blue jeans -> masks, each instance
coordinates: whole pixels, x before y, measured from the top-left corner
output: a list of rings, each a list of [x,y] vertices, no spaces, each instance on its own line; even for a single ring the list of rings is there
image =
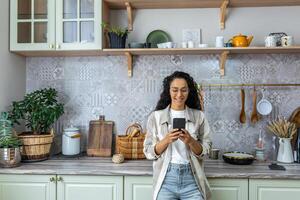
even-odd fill
[[[191,169],[190,164],[178,164],[170,163],[168,167],[166,175],[160,190],[157,197],[157,200],[202,200],[204,199],[202,193],[203,192],[200,192],[198,187],[193,176],[192,170]]]

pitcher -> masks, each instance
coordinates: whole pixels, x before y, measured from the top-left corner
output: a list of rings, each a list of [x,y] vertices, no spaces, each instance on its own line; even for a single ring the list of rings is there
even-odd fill
[[[277,157],[277,161],[285,163],[290,163],[294,162],[292,150],[291,143],[291,138],[279,138],[279,148]]]

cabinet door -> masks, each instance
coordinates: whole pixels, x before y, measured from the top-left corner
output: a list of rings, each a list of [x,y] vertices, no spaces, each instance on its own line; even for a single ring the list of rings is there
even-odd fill
[[[10,51],[39,50],[54,50],[55,38],[55,0],[11,0],[10,3]]]
[[[50,183],[50,178],[56,176],[44,175],[0,175],[0,200],[56,200],[56,185],[54,181]]]
[[[152,186],[153,181],[152,176],[125,176],[124,187],[124,200],[152,200],[152,192],[153,184]]]
[[[95,49],[101,49],[101,42],[102,26],[101,28],[102,0],[57,0],[56,3],[56,50],[72,50]]]
[[[300,195],[300,180],[273,180],[275,179],[270,180],[254,179],[250,179],[249,184],[249,200],[281,200],[285,199],[286,200],[290,200],[299,199]]]
[[[248,179],[218,179],[220,178],[215,179],[211,178],[209,181],[212,192],[212,200],[248,200]]]
[[[96,175],[91,176],[63,175],[59,175],[57,183],[57,200],[123,200],[123,176],[94,176]]]

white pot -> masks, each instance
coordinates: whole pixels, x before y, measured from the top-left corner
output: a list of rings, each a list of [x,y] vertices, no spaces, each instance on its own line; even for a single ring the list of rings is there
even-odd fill
[[[80,138],[81,136],[78,128],[74,127],[70,127],[72,128],[68,128],[64,129],[64,131],[62,139],[62,154],[65,155],[76,155],[80,153]]]

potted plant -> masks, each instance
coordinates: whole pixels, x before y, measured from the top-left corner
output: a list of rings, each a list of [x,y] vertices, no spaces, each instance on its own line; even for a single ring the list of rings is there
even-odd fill
[[[3,167],[14,167],[19,166],[21,160],[20,149],[22,144],[20,140],[12,133],[12,124],[10,120],[8,120],[8,115],[6,112],[2,112],[0,118],[0,166]]]
[[[123,28],[116,26],[112,26],[104,22],[101,24],[104,29],[104,32],[108,34],[110,46],[110,48],[125,48],[126,41],[128,34],[129,33],[127,28]]]
[[[12,103],[10,112],[9,113],[9,119],[11,119],[13,123],[20,124],[20,120],[25,121],[25,125],[30,131],[19,134],[18,137],[22,141],[23,145],[23,149],[21,153],[22,159],[24,161],[39,161],[48,159],[52,142],[53,142],[54,132],[51,128],[53,124],[64,112],[63,104],[57,102],[57,91],[52,88],[45,88],[25,95],[24,99],[20,101]]]

